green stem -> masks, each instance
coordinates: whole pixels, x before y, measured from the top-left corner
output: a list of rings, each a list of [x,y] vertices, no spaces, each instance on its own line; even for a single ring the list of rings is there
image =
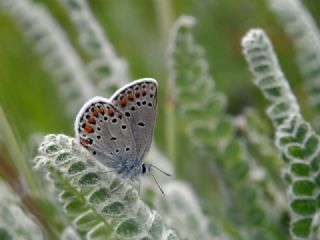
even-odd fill
[[[158,28],[160,29],[161,33],[161,35],[164,41],[167,41],[169,36],[170,28],[172,24],[172,14],[171,9],[172,9],[170,0],[154,0],[155,13],[156,13]]]
[[[175,108],[173,92],[173,85],[170,79],[166,80],[165,103],[165,130],[166,148],[169,158],[173,161],[175,166],[176,166],[175,160],[176,152],[175,153],[176,145],[175,120],[175,116],[174,114]],[[171,5],[169,0],[154,0],[154,4],[155,10],[157,17],[157,23],[164,43],[167,45],[168,43],[170,29],[172,22],[172,18]]]
[[[177,168],[177,164],[175,156],[176,156],[176,150],[175,152],[176,146],[176,140],[175,121],[175,117],[174,113],[175,109],[175,105],[173,97],[171,92],[172,88],[170,88],[170,84],[171,83],[167,82],[166,98],[165,107],[165,125],[166,137],[165,135],[166,141],[166,147],[169,158],[173,161],[175,168]]]
[[[0,128],[1,136],[2,136],[0,140],[4,144],[7,149],[9,154],[10,154],[10,160],[12,160],[20,175],[23,176],[26,182],[28,187],[32,190],[37,190],[41,189],[40,185],[37,181],[34,174],[30,171],[30,167],[27,160],[24,156],[12,130],[3,110],[0,104]]]

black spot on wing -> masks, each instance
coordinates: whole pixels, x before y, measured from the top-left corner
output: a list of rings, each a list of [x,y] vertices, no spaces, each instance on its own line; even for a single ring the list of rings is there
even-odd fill
[[[145,127],[145,123],[141,121],[142,122],[138,122],[137,125],[141,127]]]

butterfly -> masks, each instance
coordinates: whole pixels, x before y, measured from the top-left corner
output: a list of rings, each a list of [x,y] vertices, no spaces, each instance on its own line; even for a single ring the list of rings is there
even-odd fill
[[[114,93],[110,99],[102,97],[95,97],[86,102],[78,114],[75,121],[75,131],[77,141],[91,153],[96,159],[109,168],[113,170],[124,178],[134,179],[143,174],[149,173],[151,168],[154,167],[167,175],[169,175],[153,165],[144,162],[146,155],[149,151],[152,141],[157,113],[157,81],[150,78],[145,78],[131,82]],[[161,192],[163,192],[153,175],[152,175],[158,186]]]

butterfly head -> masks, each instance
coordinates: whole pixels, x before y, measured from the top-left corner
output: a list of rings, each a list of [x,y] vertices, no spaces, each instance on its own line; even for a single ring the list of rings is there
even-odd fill
[[[142,175],[147,174],[151,171],[150,170],[152,165],[145,163],[144,162],[141,166],[141,174],[144,174]]]

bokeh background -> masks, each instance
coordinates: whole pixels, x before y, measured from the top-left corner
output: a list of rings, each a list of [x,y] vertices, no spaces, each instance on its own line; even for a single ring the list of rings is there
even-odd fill
[[[217,89],[226,93],[229,99],[228,108],[230,113],[235,114],[241,113],[246,106],[253,106],[264,111],[262,95],[253,86],[248,68],[241,51],[241,38],[249,29],[259,27],[265,29],[272,40],[281,65],[300,101],[304,101],[299,85],[302,81],[295,62],[293,46],[274,16],[263,0],[252,1],[248,0],[232,1],[202,0],[168,1],[160,6],[159,1],[139,0],[135,1],[125,0],[121,1],[101,0],[88,1],[94,14],[104,29],[119,56],[128,60],[131,78],[152,77],[159,81],[160,93],[159,116],[157,120],[156,141],[163,147],[163,107],[164,85],[167,78],[166,57],[168,36],[171,26],[176,18],[183,14],[193,15],[197,20],[194,34],[197,42],[204,47],[212,75],[216,82]],[[65,133],[73,136],[73,121],[61,114],[63,103],[59,96],[51,75],[43,69],[40,58],[26,41],[20,29],[11,15],[1,10],[0,19],[0,102],[16,133],[25,142],[31,134],[36,132],[53,133]],[[81,54],[76,38],[76,33],[62,6],[56,1],[37,1],[45,4],[66,32]],[[320,20],[320,3],[316,1],[303,1],[318,22]]]
[[[248,107],[253,107],[266,119],[265,111],[266,103],[261,93],[254,85],[252,81],[253,77],[248,70],[248,66],[242,54],[241,39],[249,29],[258,27],[265,30],[272,42],[282,68],[301,105],[306,106],[306,94],[303,89],[303,79],[296,64],[294,47],[274,14],[269,8],[265,0],[242,0],[238,1],[226,0],[178,0],[174,1],[164,0],[124,0],[120,1],[108,0],[92,0],[88,2],[94,15],[103,28],[107,37],[113,45],[116,53],[128,63],[130,76],[132,80],[145,77],[151,77],[157,79],[159,84],[159,109],[155,134],[155,141],[164,154],[168,153],[166,138],[166,103],[165,99],[166,83],[168,76],[168,42],[172,25],[178,17],[185,14],[194,16],[197,22],[194,31],[195,41],[204,48],[209,67],[216,84],[216,90],[225,93],[228,99],[227,113],[236,116],[240,114]],[[65,102],[59,95],[59,91],[51,73],[44,69],[41,57],[33,51],[30,42],[26,41],[22,31],[11,14],[0,8],[0,103],[21,146],[27,148],[30,141],[30,136],[36,133],[63,133],[74,137],[73,124],[75,119],[66,115],[64,111]],[[178,178],[188,181],[194,188],[196,192],[203,188],[212,186],[201,186],[201,168],[197,168],[197,172],[192,172],[193,164],[197,164],[197,159],[185,162],[191,166],[184,166],[184,160],[197,156],[189,149],[184,149],[189,140],[177,129],[176,133],[177,147],[175,157],[179,163],[176,170]],[[39,0],[35,2],[43,3],[58,22],[69,38],[73,45],[85,62],[88,58],[79,45],[76,31],[65,10],[57,0]],[[303,2],[313,16],[315,21],[320,25],[320,2],[316,1],[307,0]],[[301,108],[307,120],[310,113],[308,108]]]

